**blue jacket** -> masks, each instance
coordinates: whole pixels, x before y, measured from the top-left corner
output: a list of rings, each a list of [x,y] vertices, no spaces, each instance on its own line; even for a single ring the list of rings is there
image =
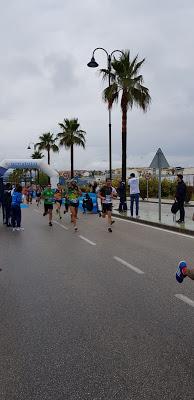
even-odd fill
[[[14,191],[12,195],[12,206],[20,206],[20,205],[22,202],[22,193],[20,193],[16,191]]]

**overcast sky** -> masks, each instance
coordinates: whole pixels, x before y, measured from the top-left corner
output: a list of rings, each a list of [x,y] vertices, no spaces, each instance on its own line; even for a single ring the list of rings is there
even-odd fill
[[[26,149],[29,142],[36,142],[40,134],[49,131],[55,133],[60,132],[56,124],[66,118],[78,118],[81,126],[87,133],[86,151],[80,149],[75,151],[75,168],[95,169],[108,167],[108,114],[106,105],[102,101],[102,92],[103,86],[97,70],[88,68],[87,64],[95,47],[104,47],[110,52],[115,49],[130,49],[132,57],[138,53],[140,58],[147,58],[142,70],[145,85],[149,88],[152,99],[151,107],[146,114],[136,109],[128,112],[128,166],[144,166],[149,165],[158,147],[162,148],[170,165],[194,166],[194,81],[193,77],[194,65],[193,39],[194,35],[194,0],[140,0],[136,2],[132,0],[55,0],[0,0],[0,24],[1,28],[0,43],[1,52],[0,69],[0,158],[26,158],[32,154]],[[113,167],[121,167],[121,112],[118,104],[112,111]],[[52,157],[52,163],[56,168],[69,169],[69,151],[61,149],[60,154]],[[104,52],[97,52],[96,59],[102,68],[106,66],[106,58]]]

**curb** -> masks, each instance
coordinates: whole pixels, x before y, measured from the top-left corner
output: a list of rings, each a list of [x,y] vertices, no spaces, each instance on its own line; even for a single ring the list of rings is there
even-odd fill
[[[181,233],[187,235],[193,236],[194,238],[194,231],[189,229],[184,229],[184,228],[167,225],[166,224],[152,221],[148,221],[148,220],[132,218],[127,216],[121,215],[113,212],[112,215],[112,216],[117,217],[121,219],[128,220],[138,224],[142,224],[150,226],[152,226],[164,229],[168,231],[171,231]]]

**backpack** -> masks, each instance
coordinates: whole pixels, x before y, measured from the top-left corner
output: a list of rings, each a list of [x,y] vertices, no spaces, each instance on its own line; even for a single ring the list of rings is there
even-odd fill
[[[172,214],[176,214],[177,213],[179,209],[179,205],[177,201],[175,201],[172,205],[171,210]]]

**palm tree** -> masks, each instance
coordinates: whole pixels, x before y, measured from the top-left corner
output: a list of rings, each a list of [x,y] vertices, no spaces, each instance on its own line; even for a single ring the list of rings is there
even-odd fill
[[[34,152],[31,156],[32,159],[41,159],[45,156],[39,151],[34,151]]]
[[[48,158],[48,163],[50,166],[50,154],[51,150],[54,152],[58,152],[59,150],[59,149],[55,142],[56,142],[57,138],[52,134],[49,132],[47,133],[45,133],[39,137],[40,142],[36,143],[36,147],[37,146],[39,151],[44,150],[48,151],[47,152]],[[48,178],[48,183],[50,183],[50,178]]]
[[[49,132],[47,133],[45,133],[39,137],[40,142],[36,143],[37,148],[38,146],[38,151],[45,150],[47,151],[48,159],[48,163],[50,166],[50,154],[51,150],[54,152],[58,152],[59,150],[58,146],[55,143],[57,139],[54,135]]]
[[[117,103],[119,99],[119,95],[121,95],[121,104],[120,102],[122,113],[122,180],[126,183],[127,150],[127,112],[129,108],[131,109],[136,106],[146,112],[151,101],[148,88],[142,85],[143,83],[143,76],[139,72],[140,69],[145,60],[145,59],[138,62],[138,54],[132,61],[130,58],[130,52],[125,50],[118,60],[114,58],[111,64],[113,71],[110,76],[111,80],[111,84],[103,92],[103,100],[108,103],[108,107],[112,108],[113,103]],[[108,80],[109,76],[109,72],[108,69],[103,69],[100,71],[104,80]],[[126,201],[126,194],[125,199]]]
[[[31,156],[32,159],[41,159],[45,156],[39,151],[35,150],[33,154]],[[39,182],[39,169],[37,169],[38,173],[37,176],[38,184]],[[35,170],[35,177],[36,175],[36,168]]]
[[[59,144],[61,146],[65,146],[66,149],[70,149],[71,153],[71,178],[73,178],[74,174],[74,145],[79,146],[85,148],[85,136],[86,132],[80,129],[79,130],[80,124],[78,123],[78,119],[64,119],[64,123],[59,123],[60,128],[62,129],[62,133],[58,133],[57,137],[60,139]]]

